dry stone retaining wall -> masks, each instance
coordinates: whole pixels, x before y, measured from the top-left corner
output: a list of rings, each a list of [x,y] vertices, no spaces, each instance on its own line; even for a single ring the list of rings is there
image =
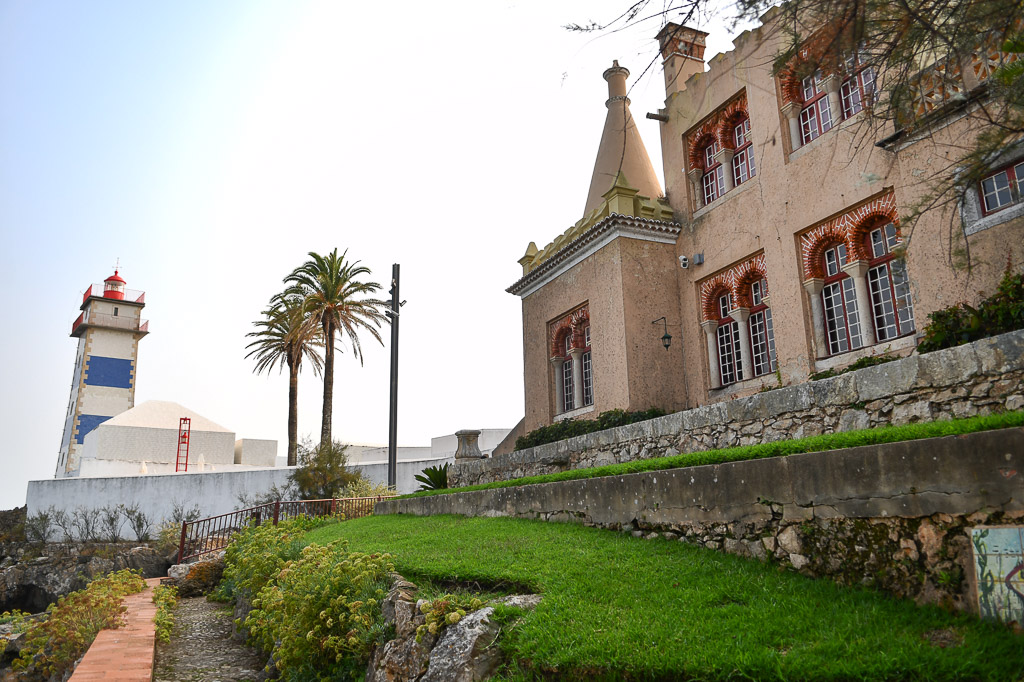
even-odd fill
[[[737,554],[776,561],[808,575],[830,577],[842,583],[870,585],[925,603],[940,603],[963,609],[976,609],[973,563],[969,527],[1024,523],[1024,429],[1015,428],[964,435],[661,471],[378,502],[374,513],[447,514],[532,518],[622,530],[644,538],[667,537]]]
[[[778,389],[727,402],[716,403],[640,423],[615,428],[488,459],[456,462],[449,476],[451,486],[456,487],[703,450],[797,438],[831,432],[974,415],[1024,407],[1024,331],[1017,331],[957,347],[901,359],[823,380]]]

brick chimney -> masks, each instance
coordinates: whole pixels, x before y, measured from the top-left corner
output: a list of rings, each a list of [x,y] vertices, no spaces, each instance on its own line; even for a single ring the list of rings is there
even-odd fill
[[[684,90],[686,80],[693,75],[704,71],[704,55],[708,33],[695,29],[668,22],[656,36],[659,41],[663,64],[666,93],[666,100],[676,92]]]

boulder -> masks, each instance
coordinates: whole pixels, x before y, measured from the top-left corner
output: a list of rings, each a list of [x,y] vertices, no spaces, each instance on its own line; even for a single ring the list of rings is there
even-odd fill
[[[221,579],[225,568],[225,563],[222,556],[215,556],[208,559],[191,564],[183,564],[170,567],[167,572],[169,578],[163,583],[178,588],[178,596],[182,598],[198,597],[208,594],[217,586]]]
[[[501,652],[495,641],[500,626],[488,619],[493,612],[493,607],[486,607],[467,615],[458,622],[446,628],[430,654],[429,663],[426,674],[421,678],[421,682],[468,682],[487,679],[496,671],[501,659]]]

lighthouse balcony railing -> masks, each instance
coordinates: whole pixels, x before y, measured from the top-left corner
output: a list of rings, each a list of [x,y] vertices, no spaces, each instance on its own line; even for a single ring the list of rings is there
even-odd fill
[[[148,332],[148,320],[142,320],[128,316],[119,316],[108,314],[85,311],[76,319],[72,326],[72,335],[84,324],[100,327],[129,330],[129,331]]]
[[[145,303],[145,292],[131,289],[125,289],[120,292],[124,295],[114,300],[120,300],[143,304]],[[83,305],[91,296],[104,297],[104,284],[100,283],[93,283],[86,291],[83,295]]]

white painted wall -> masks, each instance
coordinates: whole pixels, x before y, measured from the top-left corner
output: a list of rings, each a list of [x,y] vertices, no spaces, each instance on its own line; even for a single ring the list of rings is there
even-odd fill
[[[239,439],[235,441],[234,454],[234,464],[265,467],[274,467],[276,463],[277,445],[277,440],[255,439]]]
[[[32,516],[51,507],[71,513],[77,508],[95,509],[110,505],[135,505],[153,521],[154,527],[171,517],[176,504],[187,509],[197,507],[203,517],[219,515],[240,507],[239,496],[250,498],[268,493],[273,486],[285,487],[292,467],[275,468],[195,473],[178,473],[97,477],[84,477],[29,481],[27,495],[28,515]],[[413,478],[427,466],[441,466],[452,458],[404,460],[398,463],[398,492],[403,493],[415,491],[420,486]],[[374,482],[387,482],[387,465],[386,461],[352,466]],[[122,534],[131,539],[131,529],[126,524]],[[94,462],[113,465],[124,464],[113,461],[94,460]]]
[[[82,458],[104,459],[140,462],[175,463],[177,455],[178,429],[112,425],[104,422],[86,436],[83,443]],[[202,431],[193,428],[190,433],[189,456],[190,465],[198,463],[201,459],[208,465],[235,464],[235,434],[227,431]]]

